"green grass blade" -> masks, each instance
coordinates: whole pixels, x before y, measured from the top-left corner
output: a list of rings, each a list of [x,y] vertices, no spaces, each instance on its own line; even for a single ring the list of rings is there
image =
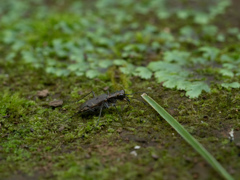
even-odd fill
[[[150,97],[146,94],[145,93],[141,95],[145,101],[151,105],[169,124],[188,142],[206,161],[218,172],[226,179],[229,180],[233,180],[233,178],[220,164],[202,145],[192,136],[188,132],[182,125],[167,112],[157,103]]]

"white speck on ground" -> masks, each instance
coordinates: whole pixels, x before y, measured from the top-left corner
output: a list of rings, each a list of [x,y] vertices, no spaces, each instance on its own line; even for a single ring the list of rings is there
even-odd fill
[[[137,157],[137,152],[135,151],[131,151],[130,154],[136,157]]]
[[[141,147],[137,145],[137,146],[134,147],[134,149],[140,149]]]
[[[231,129],[230,133],[229,131],[229,139],[233,141],[234,139],[234,129]]]

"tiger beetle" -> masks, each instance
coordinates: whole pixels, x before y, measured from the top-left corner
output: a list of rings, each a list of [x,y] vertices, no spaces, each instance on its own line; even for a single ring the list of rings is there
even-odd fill
[[[84,114],[90,112],[95,112],[99,111],[99,115],[98,120],[96,126],[98,126],[101,115],[103,109],[110,108],[108,107],[114,106],[118,114],[121,121],[122,122],[123,122],[120,114],[116,106],[116,104],[118,100],[122,101],[126,100],[129,104],[130,102],[128,95],[133,95],[131,94],[126,94],[124,90],[120,90],[113,93],[109,93],[100,95],[99,96],[95,96],[95,93],[92,91],[79,100],[77,102],[88,96],[88,95],[92,93],[93,97],[93,98],[87,101],[81,105],[77,113],[76,112],[73,116],[63,121],[65,121],[73,117],[78,114]],[[143,100],[142,102],[144,103]],[[139,100],[138,98],[137,100]]]

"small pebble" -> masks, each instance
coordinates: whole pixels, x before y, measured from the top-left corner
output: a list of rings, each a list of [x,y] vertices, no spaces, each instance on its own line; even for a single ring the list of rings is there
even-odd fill
[[[135,146],[134,149],[137,149],[135,150],[142,148],[139,146]]]
[[[51,101],[49,104],[49,106],[54,107],[58,107],[62,105],[63,103],[63,101],[61,100],[53,100],[55,101]]]
[[[135,151],[131,151],[130,154],[136,157],[137,156],[137,152]]]
[[[59,132],[60,130],[60,132],[64,130],[65,127],[63,126],[58,129]]]
[[[230,133],[229,131],[229,139],[233,141],[234,139],[234,129],[231,129]]]
[[[86,155],[85,153],[85,158],[87,159],[91,158],[91,155],[87,153]]]
[[[39,91],[38,90],[37,95],[39,98],[43,98],[48,96],[49,94],[49,92],[46,88],[45,90]]]
[[[107,91],[109,88],[109,86],[107,86],[102,89],[105,91]]]
[[[152,154],[152,158],[155,160],[159,159],[159,156],[155,154]]]
[[[239,142],[237,143],[236,144],[236,145],[239,149],[240,147],[240,142]]]

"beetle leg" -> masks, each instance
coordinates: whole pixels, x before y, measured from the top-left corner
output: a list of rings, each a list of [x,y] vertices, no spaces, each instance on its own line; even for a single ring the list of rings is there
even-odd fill
[[[89,108],[89,109],[84,112],[94,112],[95,109],[93,109]]]
[[[105,105],[104,106],[107,108],[109,108],[109,106],[107,102],[103,104]]]
[[[130,100],[129,97],[126,96],[125,99],[127,100],[128,104],[130,104]]]
[[[100,112],[98,120],[96,126],[98,126],[101,115],[104,103],[102,103],[100,108]]]
[[[115,108],[119,116],[122,123],[123,123],[123,121],[119,111],[118,110],[115,104],[112,105],[115,107]]]
[[[83,112],[79,111],[78,112],[74,114],[70,117],[65,119],[62,121],[59,122],[62,123],[68,120],[81,113]]]
[[[90,94],[92,93],[93,95],[93,97],[95,97],[95,93],[92,91],[88,93],[80,99],[74,102],[78,102],[86,97]]]

